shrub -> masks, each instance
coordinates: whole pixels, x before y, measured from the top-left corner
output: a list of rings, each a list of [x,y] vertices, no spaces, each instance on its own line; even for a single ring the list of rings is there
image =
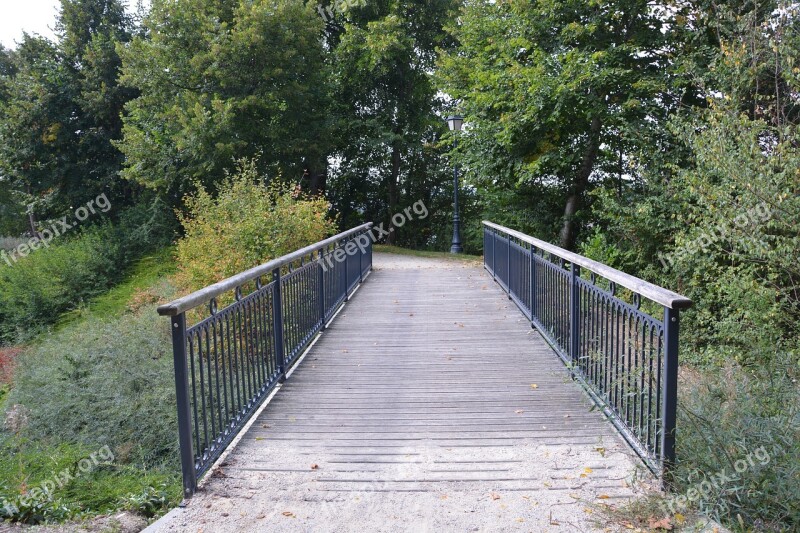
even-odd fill
[[[6,341],[24,338],[44,324],[53,323],[61,313],[79,304],[83,299],[98,294],[110,285],[118,276],[116,260],[119,248],[113,238],[113,228],[108,225],[87,230],[78,238],[40,250],[11,266],[0,265],[0,334]]]
[[[287,187],[275,184],[263,185],[264,179],[258,175],[254,160],[241,160],[238,165],[236,172],[225,180],[216,199],[200,185],[197,194],[186,199],[187,213],[180,217],[186,236],[178,242],[177,253],[179,272],[177,278],[180,288],[187,291],[196,290],[323,239],[334,232],[335,225],[327,216],[329,204],[321,198],[303,198]]]
[[[800,450],[800,404],[798,400],[797,369],[789,356],[770,355],[775,364],[743,369],[734,363],[720,370],[707,370],[702,373],[684,372],[680,392],[678,435],[678,463],[675,473],[677,492],[683,494],[704,479],[724,471],[729,475],[736,472],[736,479],[701,497],[696,503],[699,510],[734,528],[746,530],[800,530]],[[735,463],[762,448],[770,458],[763,463],[757,461],[739,473]]]
[[[108,444],[121,464],[135,464],[151,467],[166,462],[174,465],[177,460],[177,447],[173,374],[169,330],[164,321],[156,314],[154,306],[149,306],[134,314],[127,314],[115,319],[91,318],[68,327],[43,339],[39,344],[19,357],[13,388],[7,401],[8,406],[23,406],[27,416],[27,425],[21,431],[23,436],[46,443],[56,438],[61,443],[80,443],[95,449]]]
[[[157,514],[180,500],[181,493],[179,476],[175,472],[164,469],[141,469],[119,464],[114,459],[109,462],[100,461],[87,471],[80,471],[81,461],[98,454],[98,450],[86,445],[35,441],[17,436],[6,436],[0,440],[0,520],[33,524],[62,521],[111,512],[121,508],[138,512],[149,517]]]
[[[105,224],[88,228],[71,239],[51,243],[48,248],[39,250],[11,265],[0,263],[0,341],[10,343],[28,340],[44,327],[55,322],[62,313],[77,308],[88,299],[100,294],[119,281],[132,262],[145,253],[169,243],[174,233],[169,212],[162,203],[154,202],[133,207],[122,213],[117,225]]]

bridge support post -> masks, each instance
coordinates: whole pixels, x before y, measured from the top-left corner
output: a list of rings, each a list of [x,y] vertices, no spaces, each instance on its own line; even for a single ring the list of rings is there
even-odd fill
[[[578,282],[580,275],[580,267],[573,262],[570,266],[570,358],[573,365],[577,364],[580,354],[579,344],[580,340],[579,322],[580,320],[580,294]]]
[[[318,308],[321,323],[320,330],[324,330],[326,325],[325,322],[325,311],[326,307],[325,298],[325,292],[324,279],[325,275],[324,260],[324,250],[320,250],[318,258],[319,269],[318,274],[318,293],[319,303]]]
[[[675,463],[676,455],[675,445],[676,435],[678,368],[679,314],[679,310],[664,307],[664,349],[662,393],[662,424],[661,445],[662,483],[665,489],[671,484],[671,470]]]
[[[283,383],[286,378],[286,364],[284,350],[283,327],[281,282],[280,269],[276,268],[272,273],[274,285],[273,292],[273,324],[276,362],[279,375],[279,382]]]
[[[172,317],[172,334],[175,378],[178,418],[178,429],[183,482],[183,498],[188,499],[196,492],[197,484],[192,437],[191,406],[189,392],[189,385],[186,344],[186,321],[185,312]]]

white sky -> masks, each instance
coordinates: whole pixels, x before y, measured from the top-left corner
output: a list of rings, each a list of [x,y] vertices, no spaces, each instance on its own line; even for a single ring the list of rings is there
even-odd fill
[[[38,34],[52,39],[54,35],[50,27],[54,26],[60,0],[0,0],[0,42],[7,48],[15,48],[15,42],[21,40],[23,31],[33,34]]]

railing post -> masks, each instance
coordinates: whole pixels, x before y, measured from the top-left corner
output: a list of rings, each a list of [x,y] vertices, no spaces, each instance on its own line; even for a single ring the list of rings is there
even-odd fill
[[[534,321],[536,315],[536,295],[537,291],[536,280],[536,261],[535,259],[536,249],[531,243],[530,248],[530,302],[531,322],[531,326],[535,328]]]
[[[675,462],[676,456],[675,446],[677,409],[678,372],[679,311],[665,306],[664,311],[664,361],[662,389],[662,427],[661,442],[662,482],[665,487],[670,483],[670,471]]]
[[[359,282],[363,284],[363,261],[362,263],[363,256],[365,252],[360,247],[358,248],[359,252]]]
[[[497,242],[496,235],[496,230],[492,229],[490,233],[492,237],[492,272],[493,280],[496,280],[496,246]]]
[[[347,245],[350,241],[346,241],[343,247],[343,251],[345,252],[344,269],[344,291],[345,301],[349,301],[349,265],[350,257],[347,251]]]
[[[173,352],[178,418],[178,429],[183,482],[183,497],[189,499],[196,491],[197,483],[192,437],[191,406],[189,394],[189,382],[186,346],[186,321],[185,312],[172,317],[172,330]]]
[[[580,276],[580,267],[574,263],[571,263],[570,268],[570,356],[572,364],[576,364],[580,355],[579,352],[579,330],[580,308],[580,294],[578,280]]]
[[[511,236],[509,233],[507,236],[507,269],[507,277],[506,282],[507,286],[508,298],[511,299],[511,290],[512,292],[511,285]]]
[[[275,353],[277,361],[277,366],[279,374],[279,382],[284,382],[286,378],[286,366],[284,350],[283,327],[281,283],[280,268],[277,268],[272,271],[272,275],[274,284],[273,289],[273,324],[275,347]]]
[[[324,256],[324,249],[319,252],[318,260],[319,262],[318,284],[319,304],[319,313],[321,323],[320,330],[324,330],[326,326],[325,321],[325,292],[324,279],[325,275]]]

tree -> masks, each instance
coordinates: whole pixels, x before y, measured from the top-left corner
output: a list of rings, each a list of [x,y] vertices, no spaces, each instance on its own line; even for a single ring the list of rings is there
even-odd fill
[[[437,139],[445,128],[440,114],[445,104],[431,79],[440,47],[449,43],[443,28],[454,14],[456,3],[451,0],[436,0],[428,2],[377,1],[350,9],[340,17],[342,21],[333,20],[336,30],[331,30],[332,68],[335,82],[334,113],[338,133],[336,180],[345,193],[337,205],[346,213],[353,210],[377,220],[387,220],[396,213],[403,197],[413,190],[421,192],[419,185],[425,183],[425,200],[431,201],[434,196],[442,193],[442,183],[448,180],[441,161],[442,151],[436,147]],[[353,193],[363,198],[356,206],[348,204]],[[398,239],[397,231],[388,237],[390,243]]]
[[[680,104],[679,93],[671,87],[667,71],[673,51],[668,36],[670,13],[653,8],[646,0],[538,0],[531,2],[471,2],[466,5],[458,22],[449,29],[460,44],[440,61],[443,90],[459,102],[471,127],[465,143],[465,163],[475,169],[501,173],[488,177],[500,188],[541,187],[557,191],[563,204],[559,235],[562,247],[574,247],[581,210],[586,206],[587,191],[604,181],[630,179],[639,172],[642,151],[660,143],[658,125]]]
[[[168,195],[175,206],[197,181],[212,192],[236,159],[259,157],[259,172],[296,183],[306,170],[327,158],[327,84],[323,68],[322,21],[311,5],[298,0],[240,2],[236,0],[155,0],[146,22],[147,35],[138,37],[123,52],[125,85],[141,90],[141,95],[127,105],[124,121],[124,140],[117,144],[127,158],[123,177]]]
[[[8,188],[18,196],[29,214],[30,232],[36,234],[37,217],[54,217],[70,211],[90,197],[105,193],[114,205],[131,202],[131,190],[117,178],[122,158],[112,143],[121,137],[120,113],[123,105],[133,94],[130,89],[119,87],[117,80],[120,64],[115,45],[130,38],[130,23],[119,0],[63,0],[57,26],[59,38],[55,44],[44,38],[25,35],[17,50],[3,56],[4,82],[0,83],[0,171]]]
[[[73,94],[69,71],[54,44],[43,38],[26,35],[13,55],[15,73],[6,84],[7,96],[0,110],[0,172],[8,186],[25,206],[29,217],[29,232],[37,234],[36,212],[44,214],[52,212],[54,197],[63,190],[69,170],[73,133],[77,128]]]

